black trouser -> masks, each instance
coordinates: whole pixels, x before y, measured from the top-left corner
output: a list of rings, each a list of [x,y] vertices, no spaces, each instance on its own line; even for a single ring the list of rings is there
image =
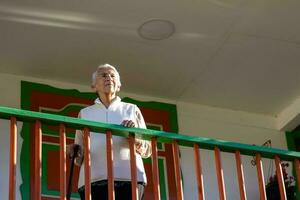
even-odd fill
[[[131,190],[131,182],[129,181],[114,181],[115,200],[130,200],[132,199]],[[97,200],[99,199],[104,200],[108,199],[108,184],[107,180],[101,180],[103,181],[98,181],[91,183],[91,192],[92,200]],[[138,199],[141,200],[143,199],[145,184],[140,182],[139,181],[137,185],[138,189]],[[79,195],[80,193],[81,200],[85,200],[85,190],[84,186],[83,186],[78,189]]]

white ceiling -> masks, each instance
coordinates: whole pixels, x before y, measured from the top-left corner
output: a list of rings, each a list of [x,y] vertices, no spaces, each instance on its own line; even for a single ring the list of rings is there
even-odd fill
[[[90,74],[100,63],[110,63],[119,67],[123,84],[123,91],[158,97],[262,114],[276,115],[293,102],[300,94],[300,0],[153,0],[149,1],[139,0],[118,1],[114,0],[91,0],[87,1],[73,0],[52,0],[34,1],[0,0],[0,72],[16,74],[76,83],[85,85],[90,84]],[[164,19],[174,22],[176,31],[170,38],[163,40],[145,40],[136,32],[140,25],[151,19]]]

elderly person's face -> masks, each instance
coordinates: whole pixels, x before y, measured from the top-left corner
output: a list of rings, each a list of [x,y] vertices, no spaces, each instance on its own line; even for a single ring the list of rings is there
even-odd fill
[[[92,86],[93,89],[99,94],[114,94],[119,91],[120,87],[118,83],[118,78],[116,73],[113,69],[109,68],[100,68],[102,69],[98,69],[96,79],[95,85]]]

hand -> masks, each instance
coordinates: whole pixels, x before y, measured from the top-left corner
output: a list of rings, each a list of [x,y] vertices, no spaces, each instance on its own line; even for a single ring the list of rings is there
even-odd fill
[[[136,150],[139,152],[143,144],[142,140],[138,139],[135,139],[135,142]]]
[[[145,140],[139,139],[137,139],[135,140],[136,152],[139,154],[144,158],[147,158],[151,156],[152,152],[152,150],[150,142]]]
[[[136,127],[135,123],[131,120],[122,120],[124,121],[120,124],[123,125],[124,127],[128,127],[131,128]]]
[[[66,154],[70,157],[68,158],[72,158],[74,155],[75,152],[75,158],[78,157],[83,157],[83,150],[81,146],[77,144],[69,144],[71,145],[67,145],[66,152]]]

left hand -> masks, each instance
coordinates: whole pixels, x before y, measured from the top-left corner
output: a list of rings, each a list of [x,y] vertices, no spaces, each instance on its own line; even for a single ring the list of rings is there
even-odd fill
[[[135,122],[131,120],[123,120],[121,124],[122,125],[125,127],[127,127],[131,128],[136,127]]]

